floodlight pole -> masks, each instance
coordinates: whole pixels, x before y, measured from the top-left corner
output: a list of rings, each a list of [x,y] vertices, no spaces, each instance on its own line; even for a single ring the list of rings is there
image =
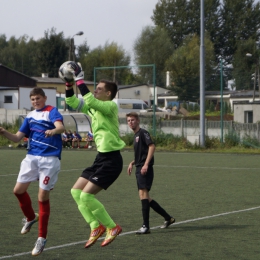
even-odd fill
[[[221,88],[221,143],[223,143],[223,60],[221,56],[220,70],[221,68],[220,72]]]
[[[204,0],[201,0],[201,24],[200,29],[201,33],[200,40],[200,145],[201,147],[205,147],[205,56],[204,37]]]
[[[94,90],[96,87],[96,70],[114,69],[131,68],[137,68],[148,67],[152,67],[153,69],[153,86],[154,90],[153,111],[153,134],[155,137],[156,133],[156,121],[155,114],[157,102],[157,100],[155,96],[156,79],[156,75],[155,73],[156,69],[155,64],[147,64],[149,65],[144,65],[126,66],[122,66],[104,67],[94,67]]]

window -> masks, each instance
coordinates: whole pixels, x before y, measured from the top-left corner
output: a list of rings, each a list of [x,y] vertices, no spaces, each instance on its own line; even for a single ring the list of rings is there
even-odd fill
[[[247,123],[253,123],[253,111],[244,111],[244,122]]]
[[[4,96],[4,103],[13,103],[12,98],[12,96]]]
[[[142,104],[136,103],[133,104],[133,109],[142,109]]]

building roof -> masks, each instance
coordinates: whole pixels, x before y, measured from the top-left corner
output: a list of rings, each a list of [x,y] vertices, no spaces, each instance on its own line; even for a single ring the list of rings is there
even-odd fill
[[[19,88],[30,88],[32,89],[38,86],[24,86],[12,87],[0,86],[0,91],[3,90],[19,90]],[[43,89],[57,89],[54,87],[40,87]]]
[[[0,63],[0,67],[2,67],[9,71],[14,72],[12,73],[18,74],[24,77],[31,79],[35,81],[33,78],[26,75],[15,70],[8,68],[10,67],[4,66],[4,65]]]
[[[150,87],[146,84],[137,84],[135,85],[118,85],[118,90],[123,89],[132,88],[144,86]]]
[[[0,90],[17,90],[20,88],[18,87],[12,87],[4,86],[0,86]]]
[[[258,100],[253,101],[247,100],[243,100],[245,101],[234,101],[233,104],[240,105],[247,104],[251,104],[249,105],[254,104],[260,104],[260,101]]]
[[[252,97],[254,93],[254,90],[240,90],[236,91],[232,90],[224,90],[222,94],[225,95],[229,95],[231,98],[235,98]],[[212,95],[221,95],[221,91],[205,91],[205,95],[207,96]],[[255,96],[258,96],[259,94],[259,92],[257,91],[255,91]]]
[[[60,78],[48,77],[31,77],[35,80],[40,83],[59,84],[63,84],[64,86],[64,83]],[[95,82],[89,81],[84,80],[85,84],[89,85],[93,85],[94,83]]]
[[[168,90],[168,92],[164,93],[157,94],[158,97],[169,97],[173,96],[176,97],[177,95],[173,92]]]
[[[0,85],[8,87],[16,87],[20,85],[29,86],[36,86],[36,80],[24,74],[9,68],[1,64],[0,65]]]

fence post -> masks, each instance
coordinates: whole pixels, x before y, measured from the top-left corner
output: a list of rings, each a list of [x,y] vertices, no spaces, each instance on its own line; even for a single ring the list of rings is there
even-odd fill
[[[184,136],[184,131],[183,122],[183,118],[181,118],[181,134],[183,138]]]
[[[231,129],[233,132],[234,126],[234,121],[231,121]]]
[[[205,119],[205,135],[208,136],[208,123],[206,122],[208,122],[206,117]]]
[[[259,130],[260,126],[259,128],[260,122],[257,122],[256,127],[257,131],[256,129],[257,133],[257,138],[259,142],[260,140]]]

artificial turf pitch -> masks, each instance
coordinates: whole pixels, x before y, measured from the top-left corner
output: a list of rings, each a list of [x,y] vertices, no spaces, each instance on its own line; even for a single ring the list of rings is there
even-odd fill
[[[48,238],[45,250],[38,258],[51,260],[62,259],[76,260],[95,259],[166,259],[260,259],[260,248],[259,244],[260,230],[259,218],[260,214],[260,174],[259,155],[196,153],[184,153],[156,152],[155,157],[155,178],[150,195],[168,212],[176,218],[176,223],[167,229],[158,228],[165,221],[151,209],[150,218],[151,234],[135,236],[135,231],[141,227],[142,221],[141,208],[134,173],[129,177],[126,172],[128,164],[133,158],[133,151],[123,151],[124,166],[123,171],[115,183],[106,191],[102,191],[97,196],[113,219],[122,226],[123,231],[113,243],[104,248],[100,246],[103,238],[89,249],[83,248],[89,236],[90,229],[79,212],[76,205],[71,196],[70,189],[79,176],[82,170],[93,162],[97,151],[82,150],[64,150],[62,155],[61,170],[57,184],[51,194],[51,214],[49,223]],[[32,249],[37,238],[37,223],[27,235],[20,235],[22,214],[13,191],[21,161],[26,156],[26,150],[10,149],[0,149],[1,163],[0,180],[1,222],[0,241],[0,259],[30,259]],[[37,199],[38,183],[32,183],[28,191],[31,196],[35,210],[38,209]]]

